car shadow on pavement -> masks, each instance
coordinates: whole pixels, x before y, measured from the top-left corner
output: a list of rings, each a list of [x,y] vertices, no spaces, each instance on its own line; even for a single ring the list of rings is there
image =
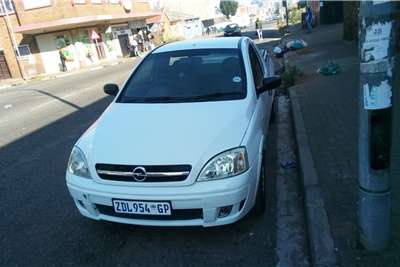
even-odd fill
[[[221,266],[274,266],[276,261],[274,248],[275,248],[275,175],[276,158],[274,141],[268,144],[267,170],[268,174],[267,193],[267,212],[261,217],[249,216],[232,225],[213,228],[184,228],[144,227],[103,222],[92,221],[81,216],[74,205],[65,185],[65,172],[69,155],[74,144],[82,134],[100,115],[113,99],[106,97],[85,107],[81,107],[75,112],[39,129],[0,148],[0,230],[0,266],[125,266],[151,266],[155,265],[172,266],[202,266],[206,265]],[[271,131],[274,136],[269,139],[276,140],[276,131],[273,126]]]

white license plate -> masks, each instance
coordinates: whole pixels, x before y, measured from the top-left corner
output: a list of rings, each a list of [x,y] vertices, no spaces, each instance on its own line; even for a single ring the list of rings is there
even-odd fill
[[[171,215],[171,204],[168,202],[138,201],[126,200],[112,199],[114,210],[117,213],[133,214],[152,215]]]

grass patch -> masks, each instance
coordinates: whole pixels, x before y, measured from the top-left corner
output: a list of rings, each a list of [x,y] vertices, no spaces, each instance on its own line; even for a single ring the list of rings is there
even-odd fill
[[[303,73],[297,66],[293,66],[287,65],[289,66],[286,66],[281,78],[282,78],[282,87],[286,89],[294,85],[298,79],[300,77],[304,74]]]

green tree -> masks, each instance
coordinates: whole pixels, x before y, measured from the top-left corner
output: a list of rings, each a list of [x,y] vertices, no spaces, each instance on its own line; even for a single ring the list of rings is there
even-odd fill
[[[230,16],[234,16],[236,14],[238,6],[238,2],[233,0],[220,0],[220,4],[219,7],[222,13],[223,14],[229,19]]]

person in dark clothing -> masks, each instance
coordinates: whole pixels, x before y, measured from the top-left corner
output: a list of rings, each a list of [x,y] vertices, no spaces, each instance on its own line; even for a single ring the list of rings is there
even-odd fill
[[[311,33],[312,29],[312,27],[313,15],[310,7],[307,7],[306,16],[305,16],[307,27],[307,32],[310,33]]]
[[[259,40],[263,39],[262,24],[262,23],[259,19],[258,17],[255,22],[255,27],[257,32],[258,38]]]
[[[61,64],[61,70],[62,72],[66,72],[67,71],[66,62],[66,58],[62,50],[60,49],[59,48],[59,53]]]
[[[145,53],[144,40],[143,35],[143,31],[141,30],[140,29],[137,35],[137,39],[139,51],[143,53],[144,51]]]

